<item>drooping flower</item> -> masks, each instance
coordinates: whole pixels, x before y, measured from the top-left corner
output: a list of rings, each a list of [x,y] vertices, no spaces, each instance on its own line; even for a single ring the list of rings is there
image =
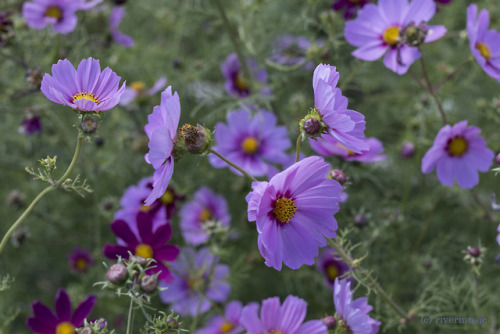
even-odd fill
[[[95,0],[88,2],[84,2],[87,0],[33,0],[30,2],[25,2],[23,5],[23,16],[26,20],[27,25],[36,29],[42,29],[49,25],[53,25],[54,32],[55,31],[62,34],[66,34],[74,30],[78,21],[76,14],[76,10],[86,10],[101,2],[103,0]]]
[[[442,37],[446,31],[445,26],[427,26],[426,23],[435,15],[436,7],[433,0],[414,0],[409,3],[405,0],[380,0],[377,5],[373,4],[368,4],[359,11],[356,19],[346,23],[345,32],[345,38],[352,45],[358,48],[351,55],[366,61],[375,61],[385,54],[384,63],[386,67],[400,75],[405,74],[413,62],[422,56],[418,49],[405,41],[409,38],[418,38],[420,43],[426,43],[434,41]],[[404,31],[410,32],[414,35],[403,35]]]
[[[41,86],[41,90],[46,97],[51,101],[71,107],[73,109],[85,112],[96,112],[108,110],[117,105],[125,88],[125,82],[118,90],[120,79],[108,66],[101,72],[99,61],[90,57],[81,61],[76,71],[73,66],[67,59],[61,60],[52,66],[52,76],[47,73],[44,75]]]
[[[276,126],[277,120],[275,115],[268,111],[262,110],[252,118],[247,110],[236,110],[231,112],[227,116],[227,124],[222,123],[218,123],[215,128],[215,145],[213,149],[230,160],[253,176],[264,176],[268,171],[270,164],[275,163],[280,164],[287,160],[287,155],[285,152],[291,145],[285,126]],[[228,165],[218,157],[212,154],[208,158],[212,166],[218,168],[228,167]],[[230,168],[235,173],[242,175],[233,168]]]
[[[77,247],[75,247],[72,253],[68,254],[67,258],[68,258],[70,266],[75,272],[79,273],[83,273],[87,271],[94,261],[90,254],[89,249],[84,249]]]
[[[352,281],[352,277],[346,277],[346,273],[348,273],[351,269],[348,264],[343,261],[333,248],[328,247],[324,249],[318,258],[317,265],[317,269],[322,272],[325,277],[325,280],[328,286],[333,287],[334,282],[336,278],[345,279]]]
[[[187,243],[194,245],[198,245],[204,243],[209,239],[209,235],[205,225],[209,221],[219,222],[223,226],[228,227],[230,222],[230,216],[228,212],[227,203],[224,197],[216,194],[213,191],[206,187],[201,187],[194,195],[194,199],[184,205],[180,212],[180,226],[183,236]]]
[[[303,299],[289,295],[281,306],[279,297],[274,297],[263,300],[260,312],[260,319],[258,313],[259,305],[255,304],[251,304],[244,307],[241,315],[240,322],[245,328],[248,334],[318,334],[327,334],[327,328],[321,320],[312,320],[304,322],[306,316],[307,304]]]
[[[41,119],[40,115],[28,113],[24,118],[21,124],[18,129],[18,132],[24,134],[28,136],[31,136],[37,134],[37,135],[41,133],[42,129]]]
[[[349,332],[353,334],[374,334],[378,333],[380,322],[371,318],[368,314],[372,309],[372,306],[368,305],[367,298],[365,297],[359,298],[353,301],[353,293],[350,288],[351,282],[347,280],[340,280],[336,277],[334,284],[334,289],[333,296],[336,314],[343,322],[344,326],[350,330]]]
[[[128,223],[123,220],[116,220],[111,224],[111,228],[114,234],[120,239],[118,245],[106,245],[103,252],[106,257],[115,260],[119,256],[125,259],[129,258],[129,252],[136,256],[155,259],[155,267],[147,269],[146,273],[150,275],[160,272],[158,278],[163,281],[168,282],[172,281],[173,277],[169,270],[163,262],[165,261],[170,262],[175,260],[179,253],[179,247],[167,244],[171,237],[172,233],[172,228],[170,224],[165,224],[160,226],[155,230],[153,230],[153,222],[151,216],[144,212],[138,212],[136,220],[136,226],[139,233],[139,238],[134,234]]]
[[[314,156],[303,159],[285,170],[277,174],[268,182],[256,182],[252,184],[253,190],[245,197],[248,204],[248,221],[255,221],[258,233],[258,246],[266,265],[281,271],[282,263],[293,269],[298,269],[302,264],[314,265],[314,258],[318,256],[318,247],[323,247],[327,244],[324,237],[331,238],[336,237],[337,222],[333,216],[339,209],[341,186],[336,180],[326,178],[331,167],[320,157]]]
[[[229,271],[228,265],[218,264],[219,259],[211,254],[208,249],[202,248],[197,252],[191,248],[184,248],[175,262],[171,264],[174,280],[170,283],[160,282],[160,287],[167,287],[168,289],[160,292],[160,297],[164,303],[170,303],[172,309],[182,315],[195,315],[199,309],[199,314],[203,313],[209,310],[211,306],[211,302],[216,302],[223,303],[227,298],[230,291],[230,285],[225,281]]]
[[[333,137],[328,135],[324,135],[316,140],[310,140],[310,144],[314,151],[324,156],[328,156],[335,155],[340,156],[347,161],[356,161],[368,163],[385,160],[386,156],[380,154],[384,151],[382,143],[374,137],[366,138],[365,140],[368,150],[364,151],[361,153],[355,153],[348,149]]]
[[[144,83],[140,81],[132,82],[129,87],[126,87],[124,92],[120,100],[120,105],[127,105],[137,98],[144,95],[151,96],[157,93],[165,87],[167,80],[165,77],[162,77],[156,81],[152,88],[146,91]]]
[[[482,129],[472,126],[467,126],[467,121],[462,121],[452,126],[446,125],[440,130],[435,139],[432,147],[427,151],[422,160],[422,172],[426,174],[431,172],[436,168],[439,181],[446,186],[453,186],[455,179],[461,188],[468,189],[472,188],[479,183],[479,178],[478,171],[487,172],[492,164],[494,156],[494,152],[487,148],[486,144],[483,138],[478,136]]]
[[[339,74],[333,66],[321,64],[316,67],[313,76],[313,81],[314,99],[315,107],[306,117],[299,122],[300,128],[303,138],[307,137],[316,138],[324,134],[329,134],[351,151],[358,153],[368,149],[364,139],[365,122],[364,117],[361,113],[347,109],[348,102],[347,98],[343,96],[340,89],[336,88],[339,78]]]
[[[120,32],[118,28],[122,20],[125,13],[125,8],[121,6],[114,6],[110,13],[109,22],[109,27],[111,35],[113,40],[125,47],[131,47],[135,45],[134,39],[130,36]]]
[[[487,9],[482,9],[478,17],[478,8],[476,4],[471,4],[467,9],[467,30],[470,49],[473,55],[476,60],[487,74],[498,81],[500,81],[500,34],[497,30],[488,29],[489,25],[489,13]]]
[[[176,91],[173,95],[171,87],[169,85],[161,95],[161,101],[160,106],[155,106],[152,113],[148,117],[148,123],[144,128],[149,140],[148,146],[149,150],[145,157],[146,162],[152,165],[155,170],[153,177],[153,189],[145,201],[145,205],[149,206],[157,199],[161,197],[166,191],[174,170],[174,144],[177,134],[176,134],[180,116],[180,100]]]
[[[242,310],[242,306],[241,302],[237,301],[232,301],[226,305],[225,310],[224,316],[215,316],[210,319],[207,325],[203,328],[196,331],[196,334],[239,334],[243,332],[244,328],[240,324],[240,319]]]
[[[258,91],[253,91],[249,81],[248,83],[249,78],[245,78],[238,58],[236,53],[231,53],[221,65],[221,69],[222,73],[225,78],[225,88],[228,95],[233,96],[241,97],[241,98],[250,96],[252,94],[259,93],[262,95],[271,95],[271,89],[267,85],[267,74],[265,68],[259,68],[255,60],[251,59],[246,60],[247,69],[252,72],[253,80],[255,80],[255,85],[260,85]]]
[[[351,19],[355,17],[358,10],[358,9],[362,8],[368,3],[374,1],[372,0],[336,0],[332,5],[333,10],[338,11],[344,11],[344,19]]]
[[[85,318],[89,316],[96,301],[96,296],[92,295],[89,296],[82,301],[73,312],[71,302],[67,293],[64,289],[60,288],[57,293],[55,304],[55,313],[46,306],[37,300],[32,304],[33,316],[28,318],[26,322],[27,327],[32,331],[39,334],[71,334],[75,333],[75,329],[83,325]]]
[[[319,51],[324,46],[324,42],[319,40],[313,43],[307,38],[303,36],[282,35],[277,38],[277,40],[274,44],[274,53],[270,60],[284,66],[295,66],[299,64],[303,64],[302,67],[306,70],[312,70],[314,63],[311,61],[307,61],[308,57],[308,53],[313,53]]]

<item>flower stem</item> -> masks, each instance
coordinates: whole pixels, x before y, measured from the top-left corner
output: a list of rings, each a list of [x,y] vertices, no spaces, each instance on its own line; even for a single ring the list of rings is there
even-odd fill
[[[474,278],[475,294],[475,298],[477,309],[477,313],[480,314],[480,310],[479,293],[479,278],[477,273],[474,273]]]
[[[484,213],[484,215],[489,221],[494,223],[495,222],[494,218],[491,213],[487,206],[482,202],[477,193],[474,189],[470,189],[470,192],[473,198],[477,205],[481,208]]]
[[[427,85],[427,87],[426,91],[431,95],[435,102],[437,106],[442,119],[444,125],[448,124],[446,116],[444,110],[440,101],[438,97],[435,93],[432,87],[427,71],[425,63],[423,59],[423,57],[420,57],[420,62],[424,79]]]
[[[247,172],[240,167],[230,161],[219,153],[212,149],[209,149],[209,153],[213,153],[225,162],[232,167],[236,169],[244,175],[254,182],[257,182],[258,180],[252,176]]]
[[[12,233],[17,229],[38,203],[46,194],[55,189],[59,188],[62,184],[67,178],[74,168],[81,149],[81,145],[83,140],[83,136],[79,133],[77,138],[77,142],[73,158],[68,168],[61,178],[55,183],[47,187],[38,194],[28,207],[9,229],[6,233],[2,239],[0,243],[0,253],[1,253],[7,242]]]
[[[301,138],[301,134],[299,134],[299,135],[296,142],[296,158],[295,162],[298,162],[300,157],[300,148]]]
[[[126,334],[130,334],[132,333],[132,329],[133,311],[133,299],[131,296],[130,301],[128,313],[128,317],[127,324]]]
[[[444,84],[450,80],[467,64],[473,60],[473,57],[471,56],[458,65],[454,70],[447,75],[437,84],[431,89],[435,92]]]

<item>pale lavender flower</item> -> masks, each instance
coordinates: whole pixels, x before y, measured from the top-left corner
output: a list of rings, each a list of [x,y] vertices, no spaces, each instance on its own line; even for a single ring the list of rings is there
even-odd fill
[[[228,95],[240,97],[240,98],[247,97],[258,92],[255,91],[251,91],[250,83],[248,82],[249,78],[245,78],[238,58],[236,53],[231,53],[221,65],[221,69],[222,73],[225,78],[225,87]],[[249,58],[246,62],[247,67],[252,73],[253,78],[260,87],[258,93],[262,95],[271,95],[271,89],[267,85],[267,73],[265,68],[259,68],[255,60]]]
[[[134,39],[131,36],[121,33],[118,28],[122,20],[125,13],[125,8],[121,6],[115,6],[111,11],[109,19],[109,27],[111,35],[115,41],[125,47],[131,47],[135,45]]]
[[[240,319],[242,311],[242,306],[241,302],[237,301],[232,301],[225,306],[225,312],[223,316],[215,316],[210,319],[207,325],[203,328],[196,331],[196,334],[239,334],[243,332],[244,328],[240,324]]]
[[[132,82],[128,87],[126,87],[124,92],[120,100],[120,105],[124,106],[127,105],[137,98],[141,96],[151,96],[157,93],[165,87],[167,80],[165,77],[160,77],[155,83],[152,88],[146,90],[143,82],[139,81]]]
[[[316,140],[310,139],[310,144],[314,151],[324,156],[330,156],[335,155],[340,156],[347,161],[357,161],[366,163],[370,163],[378,161],[382,161],[386,159],[386,156],[381,154],[384,151],[382,143],[374,137],[366,138],[365,142],[368,148],[367,150],[360,153],[356,153],[348,149],[333,137],[328,135],[324,135]]]

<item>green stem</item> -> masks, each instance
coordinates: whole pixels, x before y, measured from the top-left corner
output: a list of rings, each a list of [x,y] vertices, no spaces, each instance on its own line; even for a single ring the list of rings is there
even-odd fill
[[[437,84],[431,89],[435,92],[444,84],[450,80],[467,64],[473,60],[473,57],[470,57],[468,58],[457,66],[454,70],[447,75]]]
[[[356,66],[355,67],[343,81],[339,88],[342,90],[343,90],[346,85],[353,79],[355,75],[361,68],[365,62],[358,62]]]
[[[230,161],[219,153],[213,150],[214,149],[209,149],[209,153],[213,153],[225,162],[232,167],[236,169],[244,175],[254,182],[255,182],[259,181],[256,179],[240,167]]]
[[[130,301],[128,313],[128,317],[127,324],[126,334],[131,334],[132,332],[132,327],[133,311],[133,299],[131,296]]]
[[[55,189],[59,188],[62,184],[67,178],[74,168],[81,149],[81,145],[83,140],[83,136],[79,133],[77,140],[77,143],[73,157],[73,158],[68,168],[61,178],[55,183],[46,188],[38,194],[28,207],[9,229],[4,236],[0,244],[0,253],[2,252],[9,238],[13,232],[17,229],[38,203],[46,194]]]
[[[477,193],[474,189],[470,189],[470,193],[471,193],[473,198],[476,203],[482,210],[483,211],[485,216],[489,221],[494,223],[496,221],[495,220],[490,211],[488,207],[482,202]]]
[[[475,298],[477,309],[477,313],[480,314],[480,310],[479,293],[479,283],[478,278],[479,278],[477,274],[475,272],[474,274],[474,278],[475,294]]]
[[[295,162],[298,162],[300,157],[300,148],[301,138],[301,134],[299,134],[299,135],[296,142],[296,158]]]
[[[423,57],[420,57],[420,62],[424,79],[427,85],[427,87],[426,91],[431,95],[435,102],[438,108],[438,110],[440,114],[444,125],[448,124],[446,116],[444,110],[440,101],[438,97],[433,90],[432,85],[429,78],[426,67]]]

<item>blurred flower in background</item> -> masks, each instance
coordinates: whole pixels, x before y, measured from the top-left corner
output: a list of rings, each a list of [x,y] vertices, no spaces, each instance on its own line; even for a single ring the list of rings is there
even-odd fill
[[[231,53],[221,65],[221,70],[225,80],[225,88],[228,95],[243,98],[258,93],[265,96],[271,94],[272,90],[267,84],[267,73],[265,68],[259,68],[255,60],[251,59],[246,60],[246,64],[253,78],[245,78],[244,73],[236,53]],[[249,82],[253,79],[256,82]]]
[[[374,1],[372,0],[336,0],[332,5],[333,10],[338,11],[344,11],[344,19],[351,19],[355,17],[357,13],[358,9],[363,8],[367,3],[372,2]]]
[[[124,92],[120,100],[120,105],[124,106],[129,104],[136,99],[142,96],[151,96],[157,93],[165,87],[167,80],[165,77],[162,77],[156,81],[152,88],[146,90],[143,82],[139,81],[132,82],[129,86],[126,87]]]
[[[239,334],[243,332],[244,328],[240,324],[240,319],[242,310],[242,306],[241,302],[237,301],[233,301],[226,304],[225,311],[223,316],[218,315],[211,318],[205,327],[196,331],[196,334]]]
[[[78,247],[74,247],[73,252],[67,255],[71,269],[78,273],[85,273],[93,263],[94,261],[90,254],[90,250]]]

